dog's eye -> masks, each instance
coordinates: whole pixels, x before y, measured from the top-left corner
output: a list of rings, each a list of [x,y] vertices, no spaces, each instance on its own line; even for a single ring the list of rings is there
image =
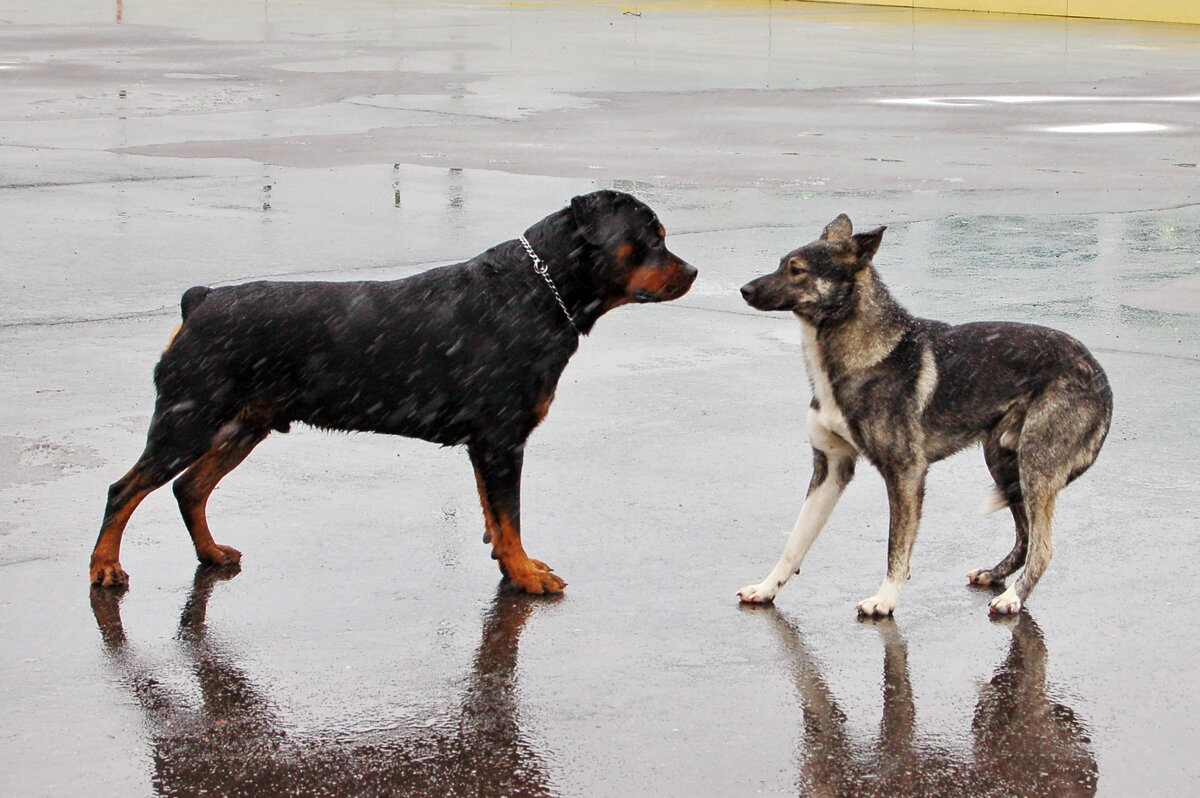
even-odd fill
[[[799,265],[795,263],[791,263],[788,267],[788,272],[790,276],[795,277],[801,277],[804,273],[804,269]]]

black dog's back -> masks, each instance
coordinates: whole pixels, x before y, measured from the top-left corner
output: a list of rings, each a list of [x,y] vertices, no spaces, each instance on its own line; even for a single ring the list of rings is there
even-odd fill
[[[530,307],[536,286],[524,271],[481,259],[435,269],[401,280],[380,282],[258,282],[213,289],[189,310],[185,293],[185,323],[157,369],[160,401],[174,405],[194,397],[223,397],[269,415],[272,427],[298,421],[325,428],[402,434],[444,444],[464,443],[478,423],[501,424],[514,415],[505,408],[533,405],[536,396],[551,391],[560,372],[577,347],[577,337],[554,329],[552,321]]]

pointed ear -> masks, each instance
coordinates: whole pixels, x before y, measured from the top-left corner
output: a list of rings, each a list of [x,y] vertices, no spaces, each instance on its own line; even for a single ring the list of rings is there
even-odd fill
[[[853,235],[851,239],[852,246],[859,263],[864,264],[869,263],[880,246],[883,232],[886,230],[886,226],[881,226],[868,232]]]
[[[571,209],[575,223],[584,239],[595,246],[604,243],[604,222],[612,215],[615,202],[614,192],[606,191],[598,191],[574,197],[571,202]]]
[[[820,238],[827,241],[843,240],[849,238],[852,233],[852,224],[850,218],[844,213],[837,217],[825,227]]]

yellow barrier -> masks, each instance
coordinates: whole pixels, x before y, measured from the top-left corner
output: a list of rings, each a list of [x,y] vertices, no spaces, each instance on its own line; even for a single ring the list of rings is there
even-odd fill
[[[1200,0],[808,0],[814,2],[921,8],[1001,13],[1010,13],[1125,20],[1200,24]]]

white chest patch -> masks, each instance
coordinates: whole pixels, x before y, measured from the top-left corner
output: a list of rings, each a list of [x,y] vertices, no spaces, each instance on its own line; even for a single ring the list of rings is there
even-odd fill
[[[828,432],[838,436],[851,445],[858,448],[849,430],[847,422],[834,394],[831,382],[824,366],[824,358],[817,336],[815,327],[801,320],[803,350],[807,369],[815,396],[819,404],[819,410],[809,412],[810,437],[815,446],[820,432]],[[813,430],[814,426],[824,429]]]

